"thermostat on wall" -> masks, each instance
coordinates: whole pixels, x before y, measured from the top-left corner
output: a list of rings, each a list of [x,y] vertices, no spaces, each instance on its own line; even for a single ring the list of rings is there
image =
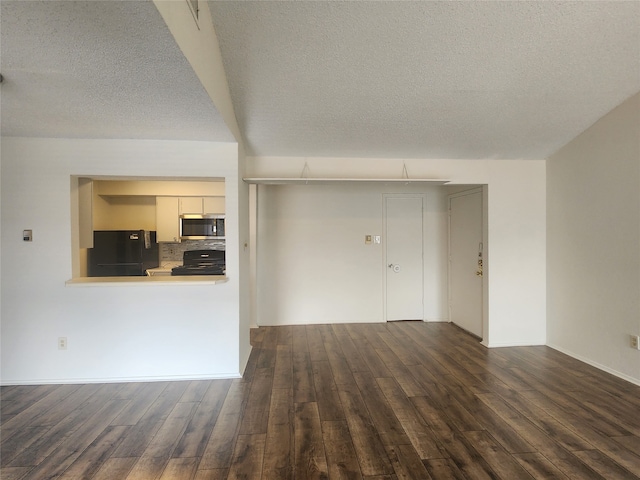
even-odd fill
[[[32,230],[23,230],[23,241],[30,242],[32,241]]]

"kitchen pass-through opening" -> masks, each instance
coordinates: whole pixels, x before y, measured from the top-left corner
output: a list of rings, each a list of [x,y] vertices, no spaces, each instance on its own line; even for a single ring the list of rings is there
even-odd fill
[[[91,270],[91,252],[95,247],[96,235],[109,245],[108,239],[138,236],[140,241],[117,242],[113,245],[128,245],[127,252],[136,251],[140,245],[140,255],[119,256],[114,246],[115,253],[108,253],[109,261],[115,264],[139,263],[139,265],[125,265],[110,267],[114,269],[109,276],[145,275],[147,269],[160,266],[164,263],[173,262],[172,266],[182,266],[184,251],[201,249],[224,250],[225,178],[108,177],[102,176],[89,177],[71,176],[71,202],[72,278],[96,276]],[[181,238],[182,217],[214,218],[215,234],[204,238]]]

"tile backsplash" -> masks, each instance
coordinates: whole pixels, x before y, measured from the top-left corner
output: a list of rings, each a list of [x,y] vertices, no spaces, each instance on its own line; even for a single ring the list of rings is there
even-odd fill
[[[219,250],[225,250],[225,240],[219,239],[221,240],[187,240],[180,243],[159,243],[160,262],[179,262],[183,260],[183,254],[185,251],[206,249]]]

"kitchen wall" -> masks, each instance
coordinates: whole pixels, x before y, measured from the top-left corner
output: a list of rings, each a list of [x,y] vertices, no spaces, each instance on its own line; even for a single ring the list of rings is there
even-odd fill
[[[139,229],[150,230],[156,230],[156,204],[155,197],[147,196],[129,196],[109,197],[98,195],[94,195],[93,208],[93,230],[135,230]]]
[[[548,160],[547,172],[548,206],[547,210],[548,240],[548,344],[571,355],[640,385],[640,351],[630,348],[630,335],[640,335],[640,94],[637,94],[604,117]]]
[[[85,382],[230,377],[239,376],[248,355],[248,340],[244,346],[240,336],[239,287],[240,267],[238,149],[236,144],[204,142],[3,138],[1,144],[1,238],[2,252],[1,277],[1,379],[4,384]],[[72,276],[72,237],[78,233],[73,231],[71,206],[76,192],[70,191],[71,176],[118,176],[144,178],[151,173],[156,178],[224,178],[226,187],[227,282],[219,285],[64,286]],[[22,229],[34,229],[34,242],[22,242]],[[57,339],[64,336],[68,341],[68,350],[57,350]]]
[[[215,201],[209,202],[215,206],[215,211],[204,213],[225,213],[225,187],[224,182],[216,181],[141,181],[93,180],[93,230],[141,229],[150,230],[156,230],[156,196],[162,196],[185,197],[189,196],[214,197]]]
[[[485,283],[487,290],[484,314],[488,321],[483,342],[487,346],[540,345],[546,343],[546,189],[544,160],[463,160],[252,157],[248,159],[248,177],[299,177],[304,168],[313,177],[372,178],[401,178],[405,165],[411,178],[425,178],[451,180],[453,184],[486,185],[486,196],[488,249],[485,258]],[[288,187],[265,187],[266,198],[257,202],[258,233],[257,300],[258,323],[303,323],[308,319],[321,320],[311,307],[305,310],[297,295],[313,300],[316,307],[322,302],[323,318],[329,321],[337,316],[326,315],[330,305],[336,312],[349,312],[351,318],[361,321],[380,321],[382,288],[372,268],[361,266],[377,264],[373,259],[365,260],[352,272],[335,264],[303,259],[329,250],[326,235],[315,237],[308,235],[312,225],[320,225],[324,222],[350,229],[359,228],[370,214],[371,203],[353,187],[345,187],[339,199],[335,198],[336,189],[319,189],[315,186]],[[286,248],[277,245],[268,237],[264,237],[260,225],[268,220],[294,230],[282,230],[279,238],[285,238]],[[302,212],[294,223],[288,218],[296,208],[296,202],[301,202],[310,215],[305,221]],[[349,257],[345,242],[330,245],[342,259]],[[437,268],[428,271],[435,276],[432,283],[441,285],[445,278]],[[437,305],[428,318],[439,319],[443,306],[436,301],[430,305]],[[361,250],[360,255],[374,255],[372,250]],[[363,208],[367,215],[358,216],[357,208]],[[347,275],[348,285],[338,277]],[[262,306],[267,308],[267,317],[263,317]],[[283,287],[294,288],[295,296]],[[351,296],[347,293],[352,290],[359,294]],[[302,242],[286,240],[289,236]],[[265,269],[264,262],[269,262],[270,269]],[[362,227],[372,231],[372,225]],[[263,186],[258,185],[259,197]]]
[[[225,182],[185,181],[131,181],[93,180],[93,230],[122,230],[135,229],[157,230],[156,219],[156,196],[163,196],[184,197],[191,196],[203,196],[215,198],[208,203],[214,206],[214,211],[204,213],[225,213]],[[182,261],[184,251],[202,249],[225,250],[225,240],[216,240],[196,241],[189,240],[178,243],[159,243],[159,262],[177,262]]]

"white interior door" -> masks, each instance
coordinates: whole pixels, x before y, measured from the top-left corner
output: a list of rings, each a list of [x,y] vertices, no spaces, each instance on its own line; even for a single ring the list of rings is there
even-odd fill
[[[385,196],[386,251],[385,261],[386,279],[386,321],[405,320],[423,320],[423,196]]]
[[[469,194],[464,193],[449,197],[450,219],[449,244],[449,288],[450,320],[457,325],[479,337],[483,337],[482,306],[482,277],[476,274],[479,270],[479,254],[483,248],[482,208],[482,194],[480,190]]]

